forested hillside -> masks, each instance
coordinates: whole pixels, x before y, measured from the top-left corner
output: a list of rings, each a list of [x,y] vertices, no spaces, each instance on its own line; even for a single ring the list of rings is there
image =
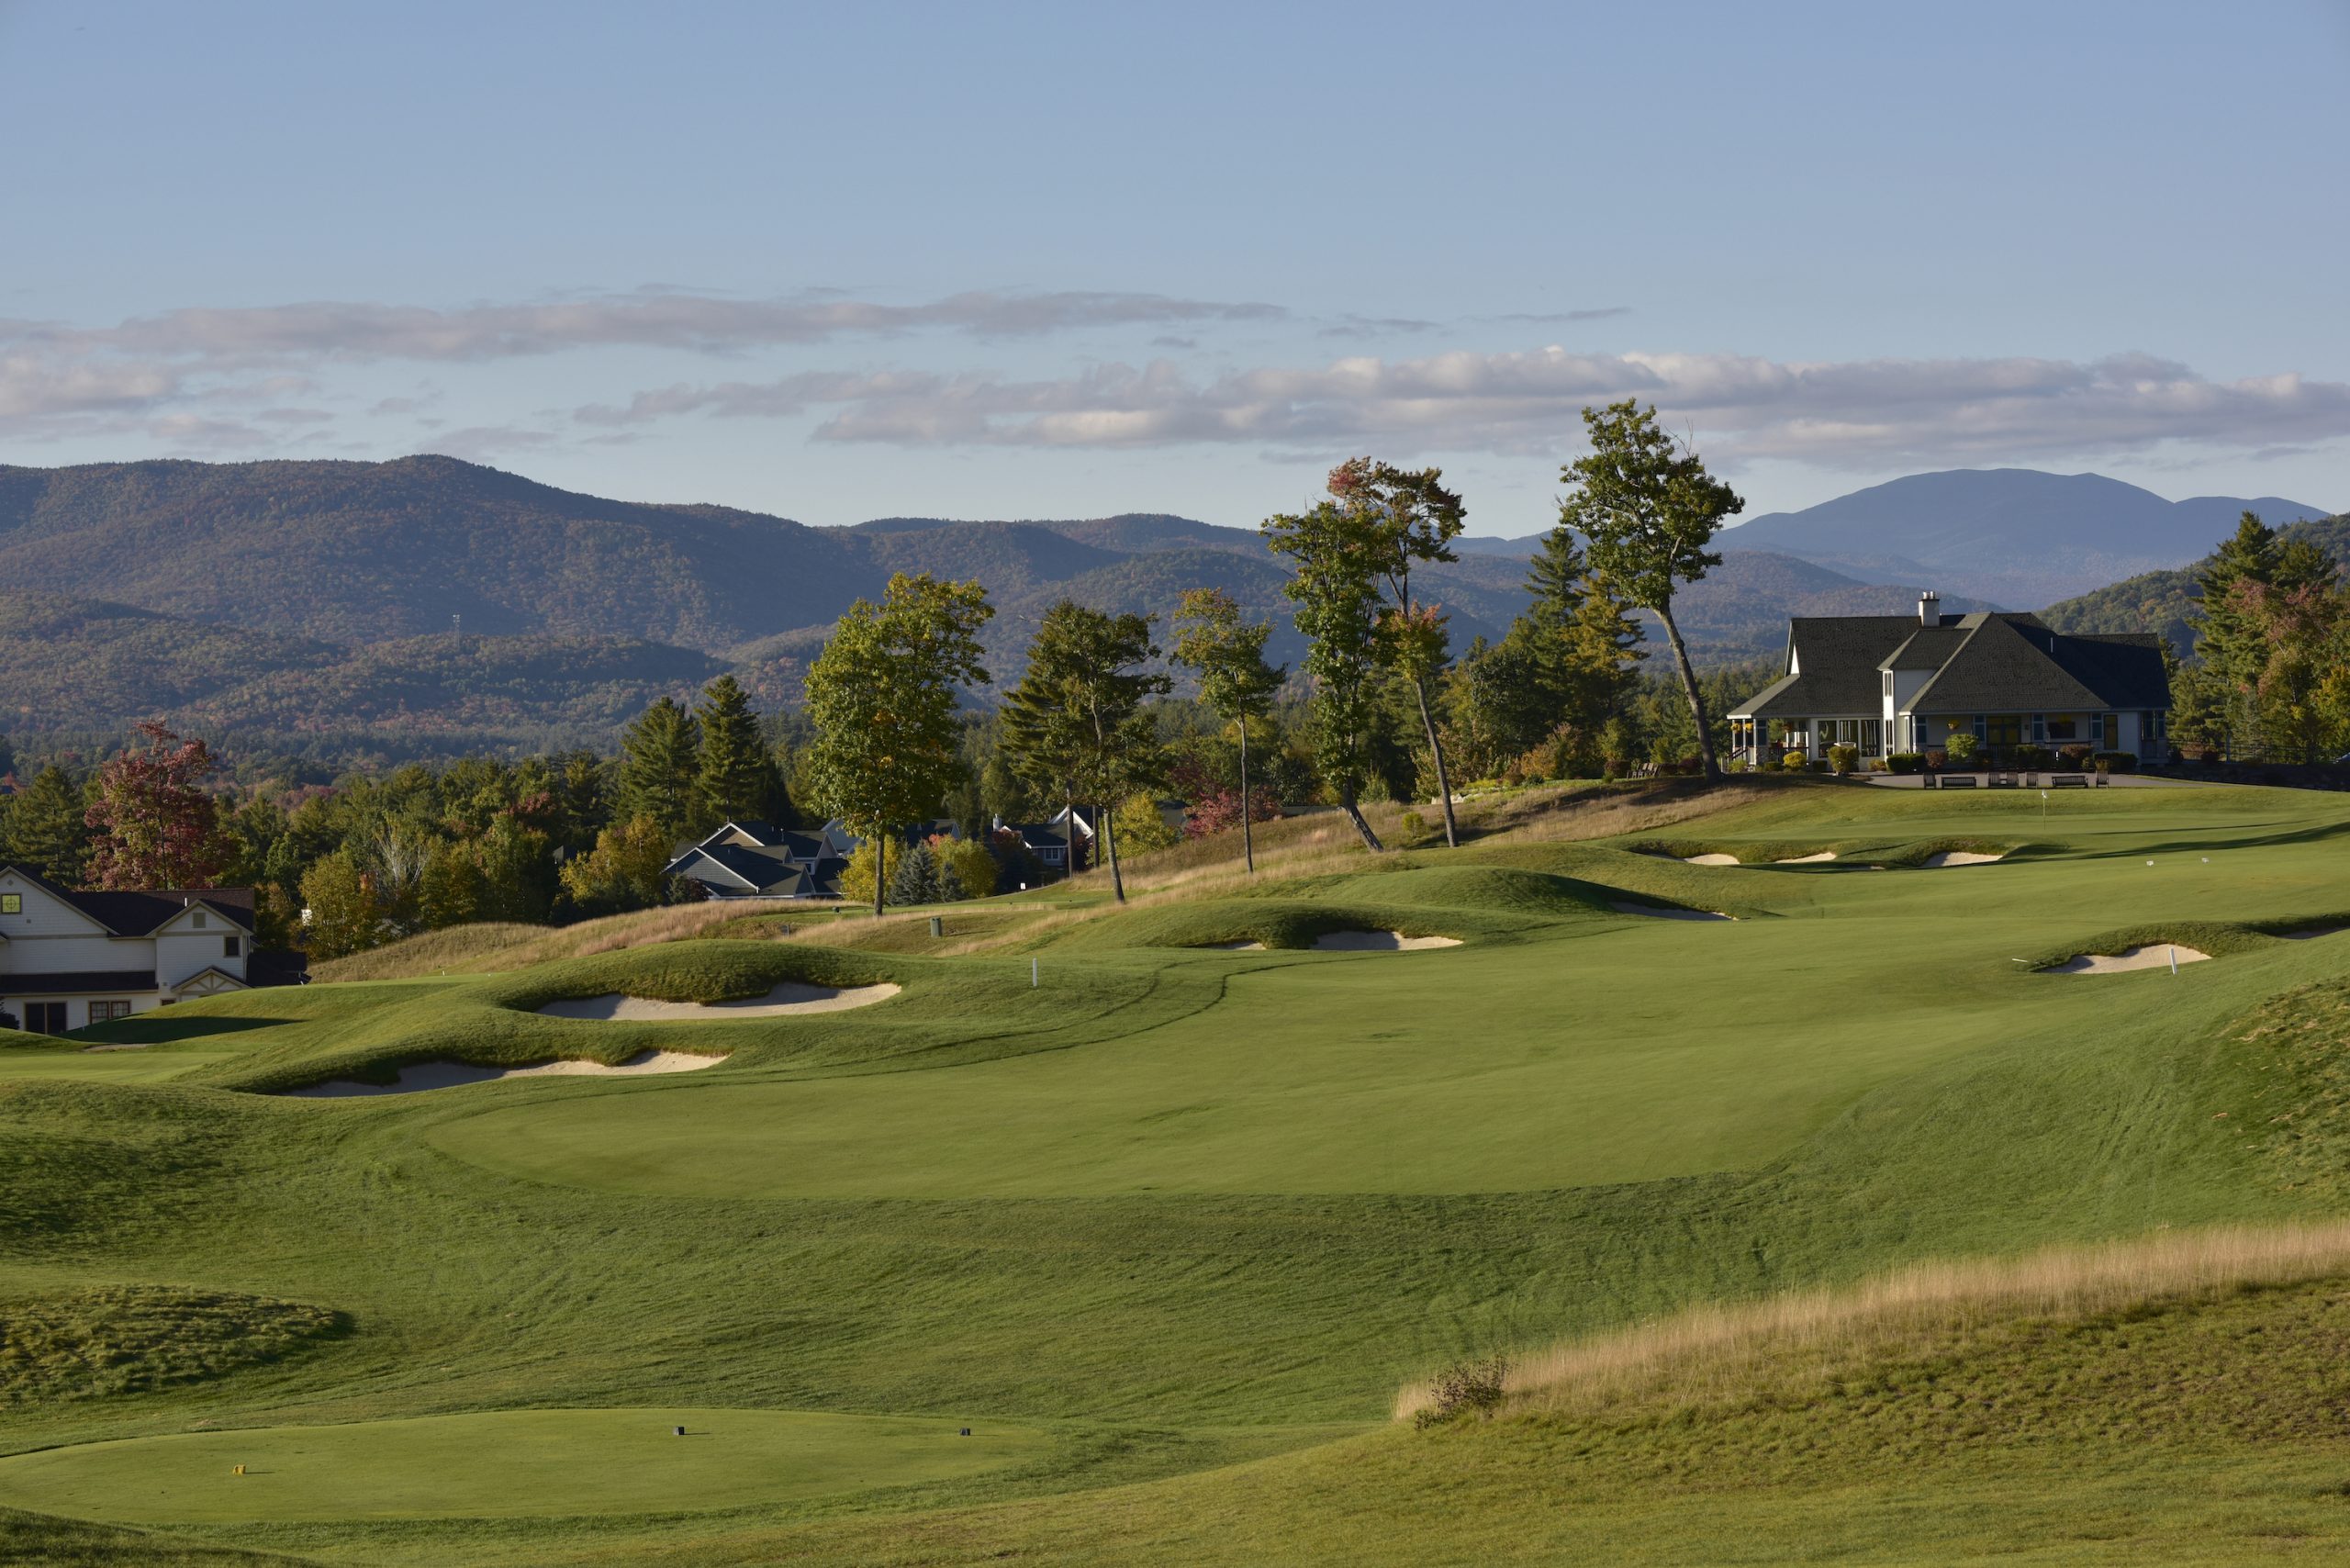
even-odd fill
[[[2042,615],[2055,630],[2087,633],[2160,630],[2183,657],[2193,652],[2194,634],[2189,622],[2199,602],[2195,587],[2197,576],[2210,565],[2208,555],[2189,567],[2145,573],[2048,607]],[[2339,561],[2350,563],[2350,515],[2296,523],[2277,530],[2280,541],[2305,540],[2319,545]]]
[[[1187,588],[1222,587],[1249,616],[1276,623],[1271,657],[1294,666],[1302,651],[1282,591],[1287,573],[1256,531],[1152,512],[1058,521],[881,518],[852,528],[811,528],[783,518],[704,505],[644,505],[579,495],[446,457],[386,462],[144,463],[0,471],[0,721],[19,735],[109,734],[151,716],[210,733],[298,737],[313,751],[329,738],[366,737],[403,756],[488,745],[608,745],[618,724],[661,695],[684,696],[727,670],[766,708],[789,703],[832,620],[900,570],[980,579],[998,610],[988,631],[988,666],[1000,683],[1012,680],[1042,614],[1064,596],[1109,611],[1168,616]],[[1684,594],[1677,610],[1697,657],[1718,666],[1775,652],[1791,614],[1900,612],[1916,589],[1867,584],[1790,556],[1744,550]],[[1526,542],[1479,541],[1424,577],[1458,650],[1499,638],[1526,603]]]

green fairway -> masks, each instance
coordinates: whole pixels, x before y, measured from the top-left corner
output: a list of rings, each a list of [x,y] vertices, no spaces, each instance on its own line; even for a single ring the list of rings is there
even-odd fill
[[[230,1060],[238,1053],[188,1049],[158,1052],[143,1050],[92,1052],[69,1047],[59,1050],[0,1049],[0,1082],[43,1080],[123,1083],[161,1082],[206,1066]]]
[[[1050,1440],[1032,1428],[985,1421],[961,1438],[961,1422],[744,1410],[651,1409],[509,1411],[325,1427],[287,1427],[165,1437],[54,1449],[0,1462],[0,1506],[141,1523],[283,1521],[681,1512],[790,1501],[978,1475],[1042,1455]]]
[[[333,1563],[1176,1562],[1962,1561],[1976,1540],[2026,1561],[2132,1561],[2125,1550],[2059,1540],[2068,1506],[2149,1561],[2230,1560],[2270,1523],[2314,1543],[2340,1534],[2316,1489],[2340,1459],[2324,1398],[2240,1441],[2238,1416],[2180,1415],[2162,1440],[2212,1484],[2180,1491],[2125,1432],[2042,1440],[1993,1424],[1892,1471],[1869,1460],[1884,1413],[1859,1397],[1823,1471],[1787,1468],[1818,1436],[1793,1414],[1692,1449],[1674,1421],[1384,1430],[1398,1387],[1458,1356],[1516,1352],[1700,1305],[1849,1282],[1909,1261],[2336,1211],[2350,1204],[2350,931],[2285,940],[2350,914],[2350,797],[2264,789],[1958,795],[1777,780],[1705,797],[1677,786],[1572,797],[1627,826],[1579,839],[1528,808],[1462,848],[1373,857],[1323,840],[1245,878],[1158,882],[1138,859],[1135,902],[999,901],[933,939],[924,921],[828,923],[809,940],[679,940],[471,974],[319,984],[181,1004],[89,1032],[130,1052],[12,1038],[0,1056],[0,1507],[98,1522],[53,1527],[0,1512],[0,1556],[134,1526]],[[546,1077],[336,1102],[277,1092],[438,1060],[501,1067],[670,1048],[725,1053],[710,1070],[654,1078]],[[550,1001],[618,993],[688,1002],[756,996],[783,982],[903,988],[886,1006],[792,1017],[607,1023],[540,1015]],[[2040,973],[2057,958],[2169,941],[2214,955],[2173,975]],[[1986,1409],[2087,1375],[2031,1343],[1975,1376]],[[2284,1333],[2278,1296],[2178,1318],[2178,1347]],[[1348,929],[1458,938],[1436,951],[1316,952],[1317,936]],[[2292,1362],[2321,1394],[2340,1315],[2311,1307]],[[1929,856],[1961,846],[2007,853],[1998,864],[1927,870]],[[2175,1385],[2199,1388],[2222,1375],[2180,1350]],[[1729,913],[1700,923],[1619,909]]]
[[[1221,1002],[1145,1033],[1079,1047],[915,1073],[699,1085],[657,1098],[580,1098],[502,1107],[434,1126],[435,1146],[499,1171],[596,1187],[705,1197],[1033,1196],[1141,1193],[1475,1193],[1629,1182],[1752,1168],[1782,1156],[1876,1083],[2018,1037],[2174,1027],[2183,1016],[2210,1024],[2298,979],[2331,972],[2332,949],[2279,945],[2176,976],[2065,979],[2026,973],[2014,961],[2132,921],[2239,919],[2350,902],[2323,868],[2290,844],[2192,857],[2048,856],[1986,867],[1876,873],[1651,868],[1634,856],[1576,858],[1580,875],[1707,881],[1755,916],[1732,923],[1571,920],[1551,932],[1444,952],[1300,960],[1234,970]],[[1475,896],[1476,878],[1454,872],[1455,896]]]

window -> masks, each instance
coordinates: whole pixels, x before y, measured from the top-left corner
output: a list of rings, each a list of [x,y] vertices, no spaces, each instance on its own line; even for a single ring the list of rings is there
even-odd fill
[[[2079,738],[2076,717],[2072,715],[2052,715],[2045,720],[2045,738],[2051,742],[2073,742]]]
[[[223,958],[235,958],[241,956],[241,941],[238,935],[229,935],[223,938]]]
[[[205,929],[207,925],[207,916],[200,913],[194,916],[192,924],[194,928],[199,930]]]
[[[55,1036],[66,1033],[66,1003],[60,1002],[39,1002],[28,1003],[26,1011],[26,1027],[30,1033]]]
[[[1978,737],[1993,747],[2013,747],[2023,743],[2023,721],[2020,715],[1991,715],[1977,721]]]
[[[127,1000],[99,1000],[89,1003],[90,1023],[95,1024],[129,1018],[132,1013],[132,1003]]]
[[[22,913],[22,895],[17,893],[0,894],[0,914],[17,914]]]
[[[1874,756],[1879,755],[1882,750],[1883,722],[1878,720],[1861,721],[1861,746],[1864,756]]]

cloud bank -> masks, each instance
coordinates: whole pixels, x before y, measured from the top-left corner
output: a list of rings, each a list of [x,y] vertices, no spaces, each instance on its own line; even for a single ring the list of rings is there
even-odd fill
[[[802,374],[770,381],[677,386],[576,410],[580,423],[611,429],[694,413],[741,418],[822,417],[814,439],[897,445],[1127,448],[1227,443],[1323,449],[1388,440],[1427,451],[1553,452],[1577,443],[1583,406],[1630,397],[1657,405],[1673,422],[1691,424],[1708,451],[1737,458],[1785,458],[1839,468],[2109,453],[2177,442],[2254,450],[2324,442],[2350,433],[2350,386],[2285,374],[2221,383],[2175,362],[2132,354],[2087,363],[2036,359],[1887,359],[1839,363],[1786,363],[1726,353],[1580,354],[1556,346],[1523,353],[1452,352],[1416,359],[1342,358],[1314,367],[1252,369],[1196,380],[1171,362],[1098,366],[1064,378],[1032,380],[906,372]]]
[[[767,378],[690,379],[512,421],[498,418],[431,437],[437,448],[476,454],[649,438],[662,422],[691,417],[800,421],[818,442],[910,448],[1132,449],[1237,445],[1319,455],[1367,447],[1554,457],[1579,446],[1581,408],[1628,397],[1652,403],[1723,462],[1782,459],[1843,470],[2086,458],[2170,447],[2263,454],[2306,449],[2350,436],[2350,385],[2287,373],[2221,381],[2179,363],[2136,353],[2091,361],[2010,357],[1787,362],[1729,353],[1593,353],[1556,346],[1501,352],[1461,349],[1402,358],[1369,354],[1205,371],[1181,358],[1091,364],[1040,375],[907,368],[812,368]],[[287,451],[352,436],[325,408],[354,367],[405,362],[446,369],[596,350],[652,350],[708,360],[783,353],[918,352],[921,342],[942,334],[991,342],[1114,328],[1181,354],[1222,326],[1285,323],[1292,341],[1448,330],[1419,318],[1301,318],[1277,305],[1188,299],[1147,293],[969,291],[912,305],[828,296],[753,300],[652,288],[624,295],[445,308],[345,302],[173,310],[96,328],[0,319],[0,437],[33,442],[99,435],[201,452]],[[1484,330],[1624,316],[1614,308],[1487,319]],[[366,420],[415,415],[429,398],[379,397],[345,404]],[[415,420],[402,439],[437,427]]]

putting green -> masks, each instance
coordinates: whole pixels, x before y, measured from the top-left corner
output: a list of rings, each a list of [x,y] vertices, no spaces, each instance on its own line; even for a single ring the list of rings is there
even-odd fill
[[[129,1523],[218,1523],[658,1513],[785,1502],[975,1475],[1044,1454],[1051,1439],[1035,1428],[978,1420],[969,1438],[957,1436],[958,1420],[723,1409],[650,1409],[521,1411],[171,1436],[58,1448],[0,1460],[0,1505]]]

